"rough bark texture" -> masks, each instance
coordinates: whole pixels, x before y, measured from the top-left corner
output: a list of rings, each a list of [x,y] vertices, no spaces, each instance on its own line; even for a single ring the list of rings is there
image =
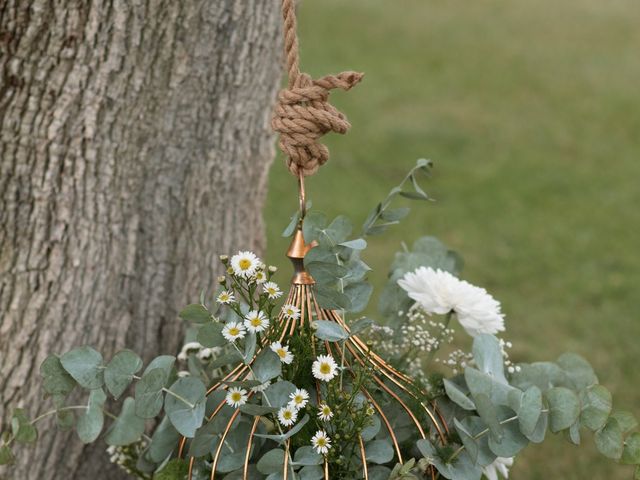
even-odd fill
[[[6,423],[11,407],[23,405],[33,413],[45,406],[39,386],[38,366],[48,353],[65,351],[80,344],[90,344],[108,356],[125,345],[148,356],[175,352],[182,337],[175,311],[214,283],[218,255],[242,247],[261,250],[263,243],[261,211],[273,146],[268,121],[279,78],[279,4],[272,0],[112,0],[98,1],[0,0],[0,416]],[[104,445],[83,448],[78,440],[47,423],[37,447],[20,451],[18,467],[4,473],[4,478],[29,479],[122,478],[107,462]]]

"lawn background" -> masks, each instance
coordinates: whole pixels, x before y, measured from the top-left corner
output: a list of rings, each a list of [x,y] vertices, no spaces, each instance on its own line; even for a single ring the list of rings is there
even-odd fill
[[[306,0],[300,7],[300,28],[303,68],[314,76],[350,69],[367,72],[364,82],[350,93],[334,93],[332,99],[354,125],[347,137],[329,136],[332,159],[307,185],[315,208],[333,216],[345,212],[360,221],[420,156],[435,161],[434,176],[424,184],[437,203],[415,205],[408,221],[384,236],[372,240],[365,259],[373,268],[372,279],[377,287],[382,284],[394,250],[424,234],[435,235],[462,254],[466,262],[464,278],[485,287],[501,301],[507,316],[508,338],[514,342],[515,361],[554,359],[565,350],[575,351],[591,359],[603,383],[613,391],[617,406],[640,414],[640,308],[640,32],[640,3],[636,0],[473,0]],[[510,478],[518,480],[567,479],[630,479],[632,472],[597,455],[587,434],[580,449],[550,437],[543,446],[530,446],[519,458]],[[277,158],[270,177],[270,192],[265,212],[268,224],[268,259],[279,260],[288,243],[279,236],[296,204],[295,182]]]

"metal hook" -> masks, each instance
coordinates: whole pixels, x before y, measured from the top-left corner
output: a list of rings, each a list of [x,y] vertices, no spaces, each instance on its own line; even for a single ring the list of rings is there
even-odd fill
[[[306,214],[306,197],[304,179],[304,174],[302,173],[302,169],[300,169],[298,176],[299,199],[300,219],[301,224]]]

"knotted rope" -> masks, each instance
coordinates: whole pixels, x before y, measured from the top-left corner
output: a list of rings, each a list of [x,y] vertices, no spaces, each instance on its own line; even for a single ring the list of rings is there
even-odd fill
[[[317,140],[329,131],[345,134],[351,126],[346,117],[328,102],[329,92],[334,89],[348,90],[361,81],[363,74],[349,71],[334,75],[329,75],[313,81],[309,75],[300,72],[296,17],[295,12],[295,0],[282,0],[282,7],[284,26],[284,46],[288,75],[288,88],[280,90],[272,121],[273,130],[280,134],[279,146],[287,157],[287,165],[291,173],[297,176],[308,176],[313,174],[329,159],[329,149]]]

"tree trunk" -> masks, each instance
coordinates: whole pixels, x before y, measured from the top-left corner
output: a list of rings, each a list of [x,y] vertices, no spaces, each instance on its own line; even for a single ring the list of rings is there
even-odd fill
[[[279,78],[279,2],[271,0],[99,1],[1,0],[0,9],[0,411],[5,427],[12,407],[25,406],[32,414],[48,405],[39,386],[38,365],[47,355],[89,343],[108,357],[124,345],[149,356],[175,352],[183,335],[175,310],[197,299],[202,287],[212,291],[218,267],[217,256],[241,247],[263,250],[262,206],[273,149],[269,118]],[[37,447],[19,451],[18,465],[5,473],[5,478],[28,479],[123,478],[108,462],[104,444],[88,448],[50,424],[42,425]]]

